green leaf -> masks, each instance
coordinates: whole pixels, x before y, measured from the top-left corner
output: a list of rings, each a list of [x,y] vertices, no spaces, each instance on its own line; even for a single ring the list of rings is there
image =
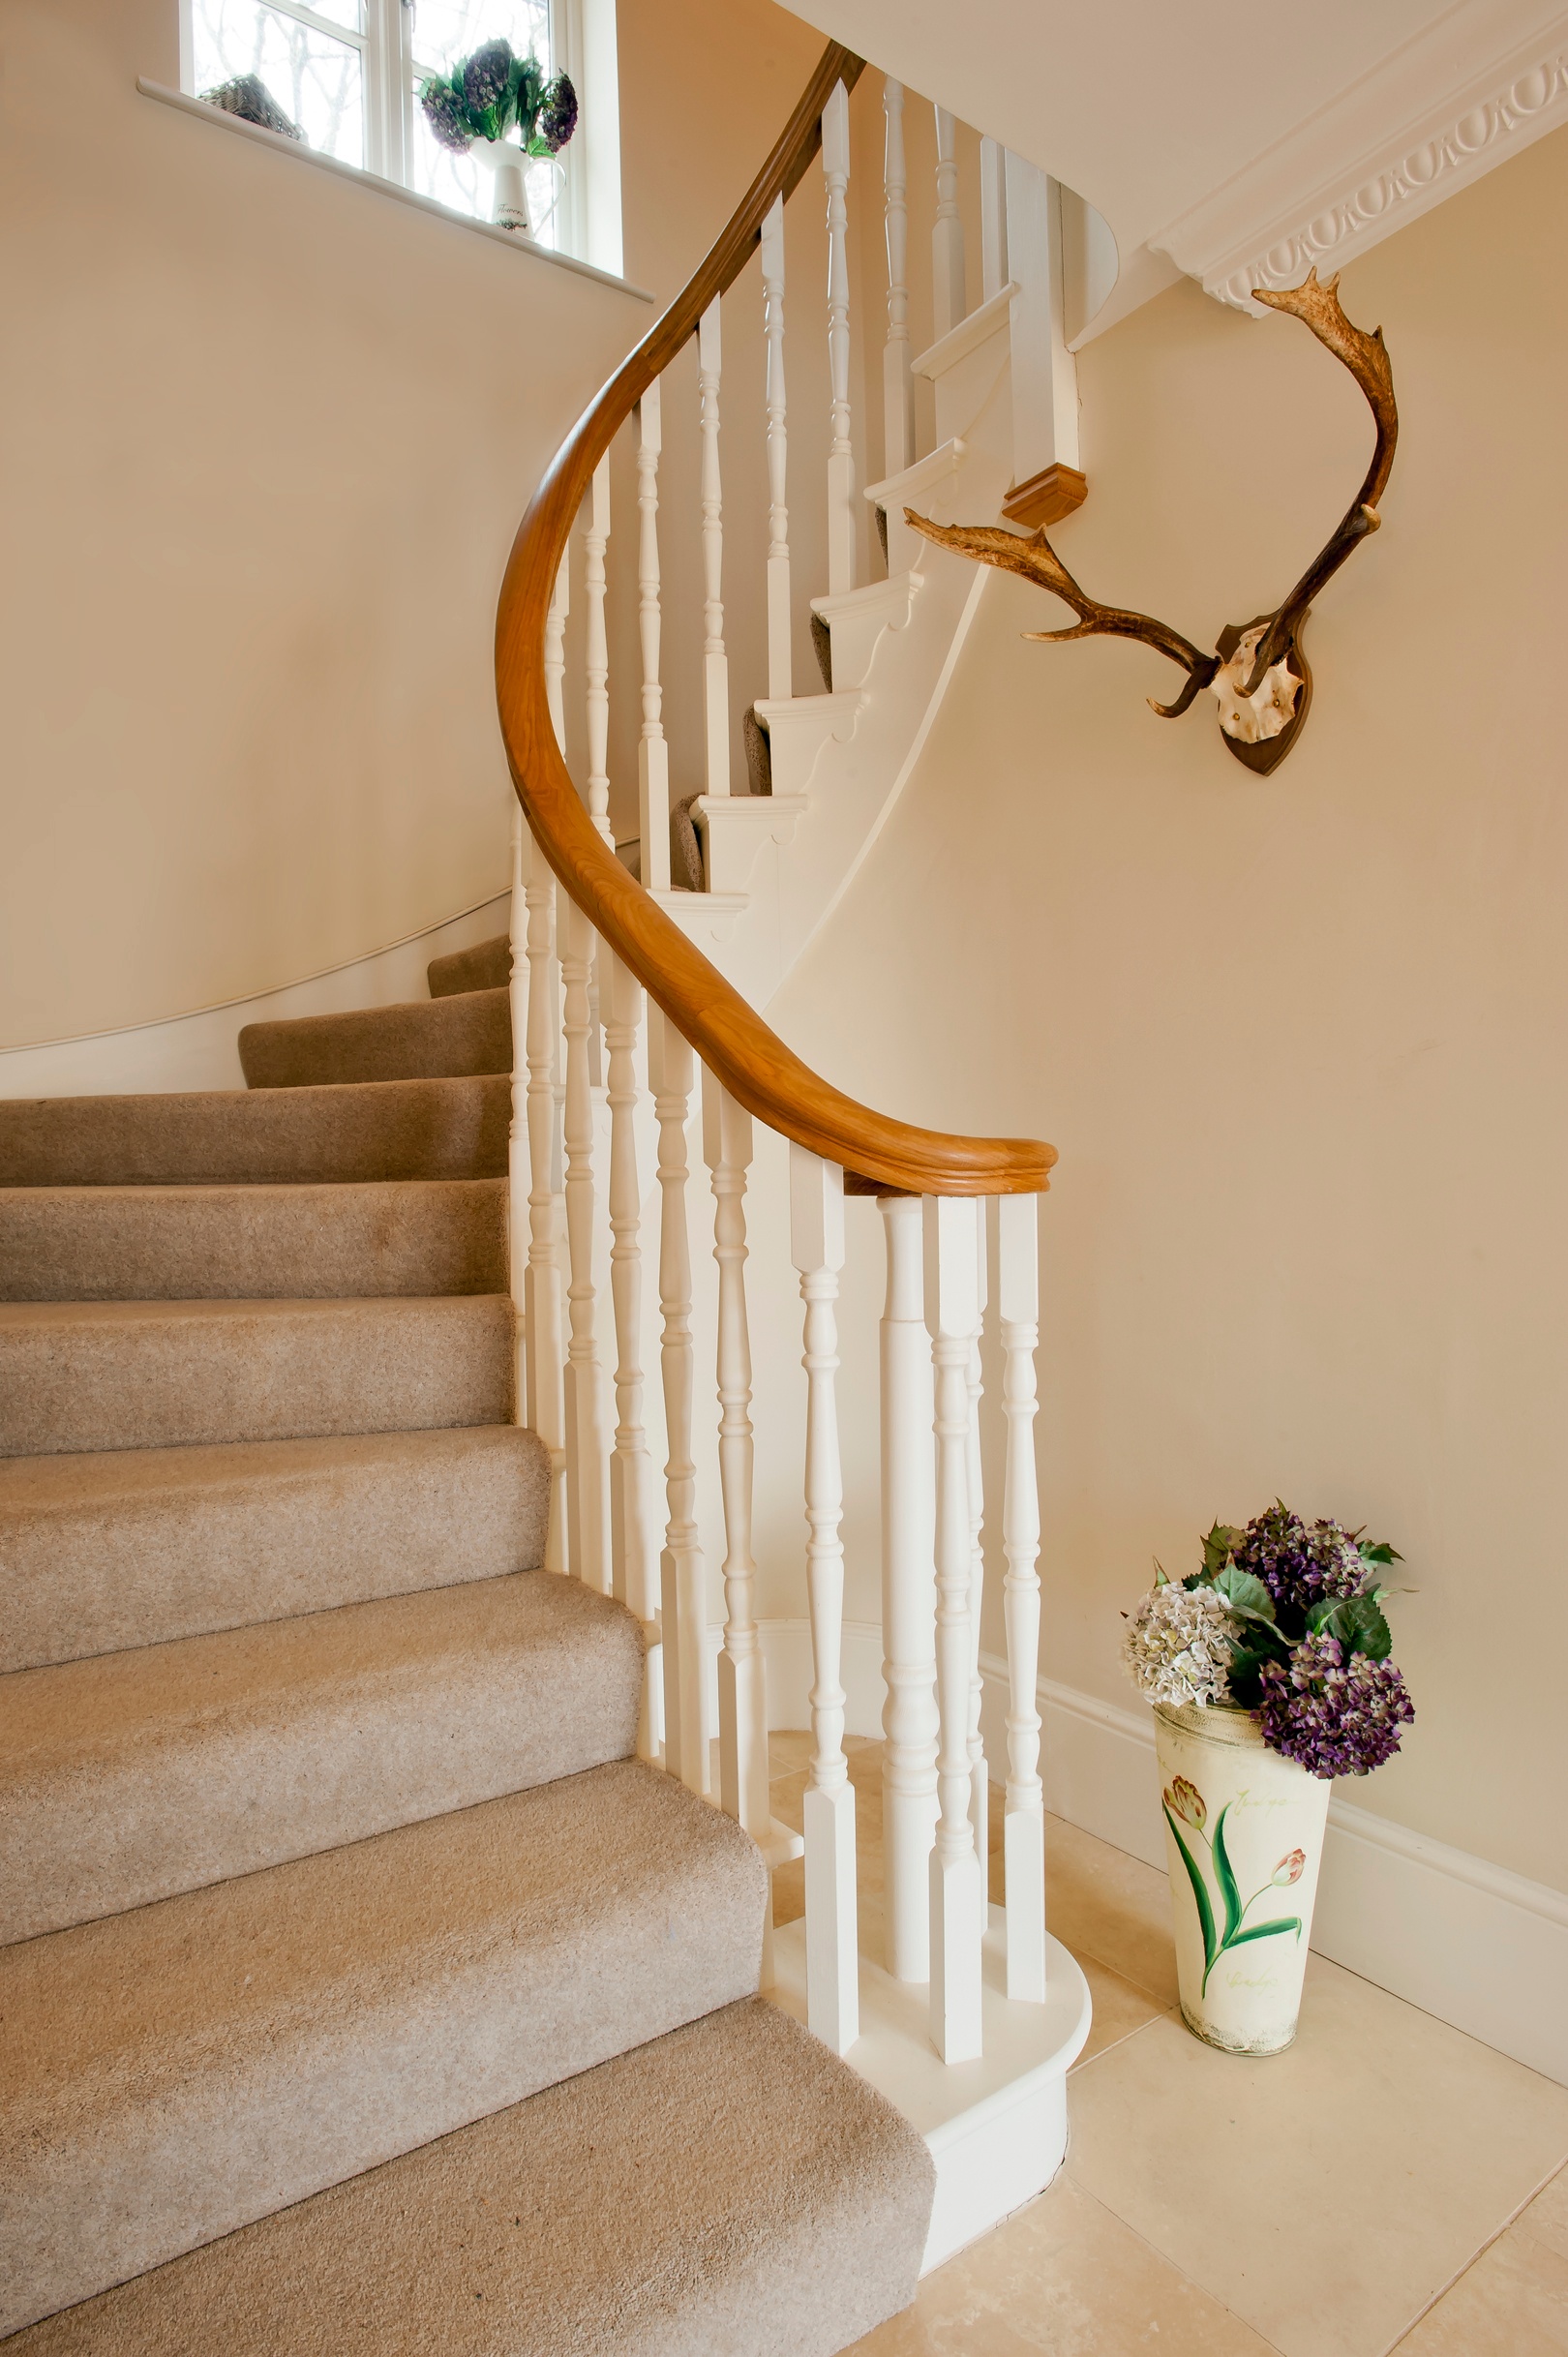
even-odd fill
[[[1221,1948],[1231,1945],[1241,1921],[1243,1908],[1236,1880],[1224,1839],[1224,1822],[1230,1805],[1228,1801],[1221,1810],[1216,1823],[1213,1838],[1213,1851],[1217,1875],[1224,1907],[1224,1931]]]
[[[1204,1570],[1212,1576],[1222,1568],[1245,1536],[1245,1532],[1241,1527],[1220,1525],[1217,1519],[1203,1539]]]
[[[1211,1958],[1206,1968],[1199,1993],[1206,1993],[1208,1979],[1221,1955],[1241,1945],[1282,1932],[1294,1930],[1299,1940],[1302,1929],[1301,1918],[1291,1918],[1251,1927],[1237,1932],[1234,1938],[1226,1941],[1215,1957]]]
[[[1272,1623],[1276,1618],[1275,1602],[1265,1584],[1255,1576],[1228,1563],[1213,1578],[1212,1586],[1231,1610],[1245,1617],[1260,1618]]]
[[[1405,1559],[1387,1542],[1372,1544],[1363,1542],[1358,1549],[1365,1562],[1386,1565]]]
[[[1372,1596],[1362,1595],[1320,1602],[1312,1607],[1308,1617],[1311,1631],[1336,1639],[1350,1652],[1362,1652],[1374,1661],[1387,1658],[1392,1649],[1392,1632],[1378,1604]]]
[[[1212,1906],[1204,1881],[1169,1809],[1165,1806],[1163,1813],[1184,1862],[1194,1894],[1206,1959],[1205,1980],[1219,1951]]]

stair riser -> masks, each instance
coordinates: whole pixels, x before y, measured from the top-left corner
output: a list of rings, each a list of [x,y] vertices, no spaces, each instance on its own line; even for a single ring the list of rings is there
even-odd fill
[[[494,989],[358,1012],[248,1025],[238,1033],[240,1063],[250,1088],[261,1089],[506,1073],[513,1068],[508,991]]]
[[[507,1286],[505,1181],[490,1180],[349,1186],[147,1189],[24,1189],[0,1192],[0,1301],[407,1297],[498,1293]]]
[[[511,948],[509,936],[502,933],[469,949],[433,959],[427,967],[427,983],[433,999],[467,992],[508,987],[511,977]]]
[[[176,1452],[149,1460],[135,1452],[0,1464],[0,1673],[85,1657],[534,1568],[543,1561],[548,1507],[548,1460],[535,1435],[509,1426]],[[101,1486],[119,1467],[129,1476],[118,1489]]]
[[[125,1655],[27,1673],[10,1682],[0,1725],[0,1946],[77,1924],[587,1770],[633,1752],[642,1682],[642,1639],[629,1616],[574,1583],[539,1573]]]
[[[13,2330],[498,2110],[756,1989],[767,1871],[738,1828],[653,1771],[615,1767],[253,1879],[0,1952],[0,2009],[25,2050],[12,2065],[28,2077],[0,2129],[0,2243],[9,2257],[0,2333]],[[163,2027],[99,2053],[85,2073],[67,2010],[92,2007],[103,1973],[111,2018],[143,2000],[115,1994],[139,1968],[168,1980],[171,1949],[207,1988],[201,2021],[223,2000],[223,2033]],[[392,1844],[417,1885],[418,1938],[387,1940],[365,1897],[365,1876],[384,1866]],[[52,2037],[29,2035],[35,1989],[51,1979]],[[457,1874],[452,1832],[480,1827],[486,1843]],[[232,1907],[271,1901],[251,1938],[232,1936]],[[346,1959],[322,1979],[322,1942]],[[227,1914],[230,1937],[211,1937]]]
[[[492,1177],[505,1174],[511,1089],[505,1076],[384,1082],[374,1086],[0,1102],[0,1187],[278,1183],[282,1184]]]
[[[0,1316],[0,1455],[38,1455],[493,1424],[511,1420],[512,1313],[504,1296],[463,1300],[307,1304],[106,1305],[74,1320],[70,1306],[10,1305]]]

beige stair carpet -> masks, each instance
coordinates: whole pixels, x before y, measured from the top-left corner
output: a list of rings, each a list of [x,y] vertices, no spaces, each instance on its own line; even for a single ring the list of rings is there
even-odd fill
[[[754,1991],[758,1979],[768,1870],[733,1822],[659,1772],[629,1761],[0,1951],[0,2331],[15,2329]]]
[[[569,1580],[540,1570],[18,1674],[7,1680],[0,1725],[0,1943],[20,1941],[340,1845],[628,1757],[634,1747],[643,1675],[642,1630],[622,1608]]]
[[[511,948],[509,935],[500,934],[464,951],[448,953],[431,960],[427,968],[428,986],[433,999],[459,993],[507,987],[511,978]]]
[[[247,1025],[239,1034],[240,1065],[252,1089],[512,1073],[512,1052],[508,990],[493,989],[354,1012]]]
[[[535,1435],[516,1427],[494,1426],[0,1459],[0,1673],[327,1610],[353,1602],[537,1568],[543,1559],[549,1497],[549,1458]]]
[[[0,1304],[0,1456],[169,1447],[320,1435],[498,1423],[511,1415],[513,1319],[508,1296],[411,1299]]]
[[[492,1076],[394,1079],[301,1089],[0,1101],[0,1187],[330,1182],[501,1176],[507,1168],[510,1072]]]
[[[832,2357],[914,2297],[935,2182],[929,2151],[908,2123],[799,2025],[756,1999],[710,2015],[39,2325],[10,2344],[19,2357]]]

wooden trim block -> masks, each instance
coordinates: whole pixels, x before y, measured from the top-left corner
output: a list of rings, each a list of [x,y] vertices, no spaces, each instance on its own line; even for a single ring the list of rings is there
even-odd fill
[[[1003,515],[1008,521],[1039,529],[1059,522],[1083,503],[1088,491],[1085,474],[1061,463],[1054,464],[1008,491],[1003,501]]]

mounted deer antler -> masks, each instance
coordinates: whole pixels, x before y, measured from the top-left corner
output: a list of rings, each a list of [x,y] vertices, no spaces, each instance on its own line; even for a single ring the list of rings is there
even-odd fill
[[[1213,654],[1204,654],[1177,631],[1148,616],[1100,604],[1085,593],[1052,550],[1042,529],[1026,536],[994,527],[944,527],[906,509],[906,520],[926,538],[973,559],[1020,574],[1064,599],[1081,619],[1070,628],[1026,633],[1031,640],[1063,643],[1099,634],[1139,639],[1188,671],[1187,682],[1173,704],[1148,699],[1160,717],[1176,717],[1188,710],[1201,689],[1211,687],[1219,700],[1221,727],[1227,749],[1257,773],[1268,774],[1283,758],[1299,735],[1311,699],[1312,680],[1299,641],[1313,599],[1361,541],[1379,527],[1378,505],[1391,472],[1398,431],[1391,367],[1380,328],[1369,334],[1350,323],[1338,301],[1338,277],[1319,285],[1314,268],[1301,287],[1281,291],[1254,290],[1255,300],[1298,317],[1352,374],[1372,408],[1377,435],[1372,462],[1354,501],[1319,554],[1277,610],[1247,624],[1226,626]]]

